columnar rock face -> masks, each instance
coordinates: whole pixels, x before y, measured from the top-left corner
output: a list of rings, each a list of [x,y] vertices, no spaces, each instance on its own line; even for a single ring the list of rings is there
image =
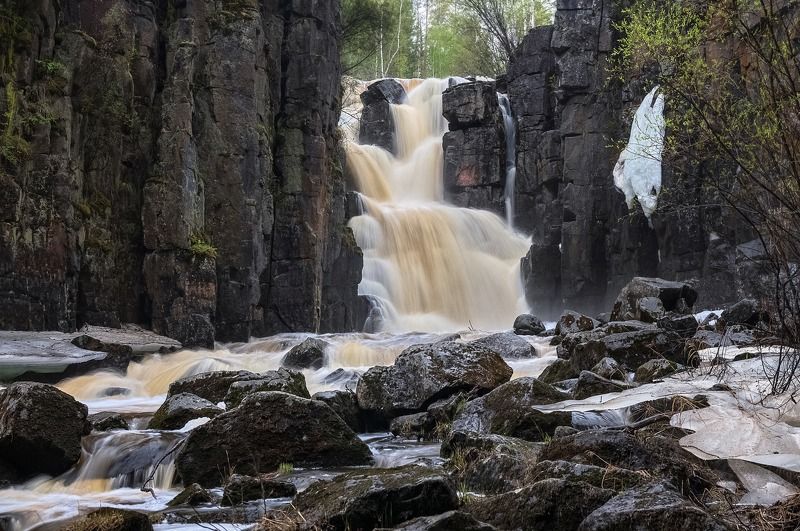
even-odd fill
[[[517,165],[514,226],[533,235],[532,248],[521,264],[527,297],[537,315],[554,319],[564,307],[592,313],[607,312],[619,290],[635,276],[658,277],[672,280],[703,279],[698,288],[704,306],[736,300],[751,291],[750,281],[760,273],[747,270],[746,249],[740,244],[753,238],[731,214],[719,205],[719,198],[709,197],[702,184],[710,168],[665,167],[661,208],[649,222],[638,207],[629,213],[622,194],[614,188],[612,170],[620,151],[610,147],[615,141],[628,138],[630,123],[629,112],[653,86],[646,72],[627,72],[625,84],[609,78],[609,59],[616,40],[614,21],[619,19],[622,2],[595,0],[559,0],[553,26],[539,27],[530,32],[512,57],[507,74],[508,92],[517,126]]]
[[[494,82],[477,81],[470,83],[456,85],[444,91],[442,99],[443,113],[449,124],[449,130],[443,137],[445,198],[458,206],[485,209],[504,216],[505,161],[506,155],[505,133]]]
[[[295,0],[203,0],[163,3],[117,0],[93,2],[43,0],[13,3],[2,12],[15,20],[17,30],[2,38],[11,42],[12,61],[2,63],[0,113],[7,117],[0,161],[0,328],[72,330],[84,323],[118,326],[123,322],[139,322],[188,344],[209,344],[215,339],[231,340],[278,331],[358,328],[356,287],[360,279],[361,255],[345,223],[344,181],[335,131],[339,113],[339,3]]]

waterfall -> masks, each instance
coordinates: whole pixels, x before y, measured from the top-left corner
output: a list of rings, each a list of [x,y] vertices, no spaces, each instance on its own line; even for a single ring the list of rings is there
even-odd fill
[[[498,100],[503,119],[505,135],[506,149],[506,171],[505,196],[506,216],[508,225],[513,229],[514,207],[514,194],[516,174],[516,131],[511,110],[510,100],[506,94],[498,93]]]
[[[513,232],[501,218],[489,212],[455,207],[443,201],[443,164],[442,139],[448,125],[442,114],[442,92],[451,84],[465,81],[454,78],[449,80],[429,79],[405,86],[409,88],[406,102],[391,107],[398,150],[397,157],[377,146],[348,144],[348,164],[362,198],[366,212],[351,219],[350,225],[364,254],[364,267],[359,292],[375,302],[381,329],[391,331],[447,331],[472,327],[491,330],[508,328],[517,314],[526,310],[519,273],[519,260],[529,249],[529,241]]]

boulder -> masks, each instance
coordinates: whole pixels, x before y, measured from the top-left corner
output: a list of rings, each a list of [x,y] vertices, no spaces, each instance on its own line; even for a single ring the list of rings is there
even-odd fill
[[[656,278],[635,277],[622,289],[615,302],[611,317],[612,321],[635,320],[647,320],[651,307],[650,301],[646,301],[644,314],[640,305],[643,299],[654,298],[659,300],[665,312],[673,312],[683,314],[688,313],[696,301],[698,296],[697,292],[689,284],[682,282],[674,282]]]
[[[91,425],[93,430],[100,431],[123,430],[129,430],[129,425],[126,419],[120,413],[112,412],[100,412],[88,416],[88,420]]]
[[[604,378],[590,371],[581,371],[577,384],[573,391],[573,395],[576,400],[581,400],[592,396],[610,393],[616,393],[635,387],[621,381],[617,381]]]
[[[188,421],[204,417],[213,418],[224,411],[209,401],[189,393],[180,393],[176,395],[169,396],[154,414],[148,425],[148,429],[169,430],[174,430],[182,428]]]
[[[291,348],[281,361],[281,365],[286,368],[298,370],[307,369],[318,370],[325,364],[325,351],[328,345],[325,341],[315,338],[308,338],[301,343]]]
[[[598,340],[592,340],[577,345],[574,349],[570,359],[576,369],[587,370],[592,367],[604,357],[611,357],[627,370],[634,370],[644,363],[653,359],[663,358],[679,363],[685,362],[685,341],[675,332],[658,329],[652,329],[608,335]]]
[[[63,527],[63,531],[152,531],[153,529],[147,514],[127,510],[112,508],[102,508],[82,517]]]
[[[601,466],[613,465],[622,468],[636,471],[641,470],[647,470],[656,464],[655,460],[637,438],[633,435],[622,431],[596,429],[579,432],[573,435],[561,438],[545,447],[541,456],[542,460],[556,461],[561,460]]]
[[[508,437],[502,442],[489,449],[460,447],[459,451],[454,453],[449,465],[454,470],[454,474],[460,486],[471,492],[486,494],[499,494],[527,486],[531,483],[530,469],[532,464],[536,462],[541,451],[542,444],[518,440]]]
[[[638,319],[647,323],[655,323],[666,314],[663,304],[659,298],[655,297],[642,297],[637,303],[637,311]]]
[[[681,368],[681,366],[673,362],[663,359],[654,359],[642,364],[636,371],[634,381],[639,384],[650,383],[658,379],[671,375]]]
[[[614,494],[612,490],[598,488],[583,482],[572,482],[561,479],[547,479],[518,490],[474,500],[466,506],[468,511],[480,521],[487,522],[499,529],[508,530],[543,531],[573,531],[593,511],[607,502]]]
[[[515,318],[513,326],[514,333],[520,335],[537,335],[546,331],[546,328],[542,321],[537,317],[530,314],[522,314]]]
[[[551,435],[557,426],[571,424],[571,414],[562,412],[543,413],[535,409],[535,405],[548,404],[570,399],[571,396],[535,378],[519,378],[501,386],[483,397],[470,401],[456,417],[453,422],[453,430],[480,433],[492,433],[521,438],[531,441],[540,441]]]
[[[292,498],[297,492],[295,485],[287,481],[282,481],[268,475],[261,475],[256,477],[237,474],[233,474],[228,480],[224,488],[222,501],[222,505],[238,505],[249,501],[273,498]]]
[[[391,110],[391,104],[398,104],[405,100],[406,94],[402,85],[395,80],[386,78],[373,83],[360,96],[363,106],[360,119],[359,134],[359,143],[366,145],[376,145],[396,154],[394,136],[394,122]]]
[[[448,122],[451,131],[468,128],[492,125],[500,114],[495,83],[491,81],[477,81],[468,83],[457,84],[449,88],[442,93],[442,114]]]
[[[181,393],[190,393],[205,399],[215,404],[223,401],[231,384],[238,381],[254,380],[261,378],[258,374],[247,371],[215,371],[188,376],[177,380],[170,384],[167,397]]]
[[[420,517],[410,520],[392,528],[397,531],[496,531],[494,527],[477,520],[471,515],[465,512],[457,511],[449,511],[439,515],[424,517]]]
[[[466,454],[476,450],[481,453],[502,453],[514,455],[523,455],[538,454],[542,444],[518,438],[495,434],[453,430],[443,442],[440,450],[442,457],[449,458],[459,453]]]
[[[620,380],[625,381],[627,378],[627,374],[617,361],[612,358],[606,357],[598,362],[591,370],[591,372],[603,378],[614,380]]]
[[[573,333],[590,331],[597,327],[601,323],[590,317],[573,311],[567,310],[562,314],[557,323],[556,328],[556,334],[564,336]]]
[[[720,317],[723,326],[739,324],[755,326],[760,319],[761,313],[758,308],[756,301],[749,299],[745,299],[736,303],[723,311]]]
[[[294,504],[297,510],[308,524],[323,529],[342,531],[349,529],[373,529],[377,527],[390,527],[417,517],[435,515],[458,508],[459,503],[455,488],[449,477],[441,471],[414,465],[391,469],[376,469],[345,473],[329,481],[321,481],[314,483],[296,497]]]
[[[647,480],[647,476],[643,473],[615,467],[604,467],[567,461],[554,461],[544,460],[536,463],[528,470],[530,481],[540,481],[546,479],[561,479],[573,482],[580,481],[599,488],[611,489],[618,492],[640,484]]]
[[[194,483],[185,488],[171,500],[166,503],[167,507],[174,507],[186,505],[193,507],[199,505],[213,502],[213,497],[209,492],[198,484]]]
[[[17,382],[0,392],[0,456],[25,476],[39,474],[58,475],[66,471],[77,462],[81,454],[81,437],[91,432],[91,426],[87,420],[87,406],[75,400],[69,395],[50,385],[30,382]]]
[[[436,428],[436,422],[427,411],[426,412],[400,416],[393,419],[390,424],[389,430],[394,436],[413,437],[420,439],[428,439],[434,432]]]
[[[495,352],[504,358],[517,359],[524,359],[536,357],[536,350],[529,342],[514,333],[508,332],[503,332],[490,335],[471,342],[470,344],[486,348]]]
[[[657,322],[658,328],[677,333],[681,338],[689,338],[695,335],[698,329],[698,323],[694,315],[679,315],[671,314],[660,318]]]
[[[705,511],[680,494],[672,485],[662,481],[657,481],[650,484],[634,487],[611,499],[588,515],[578,527],[578,531],[608,531],[625,530],[670,531],[677,529],[715,531],[726,531],[728,527],[715,519]]]
[[[236,408],[246,396],[258,392],[278,391],[288,393],[303,398],[310,398],[304,375],[300,372],[282,368],[277,370],[260,373],[259,378],[233,382],[230,386],[224,398],[226,409]]]
[[[192,430],[176,459],[176,469],[184,484],[197,483],[205,487],[221,485],[227,471],[253,475],[276,470],[280,464],[285,462],[304,467],[328,467],[371,464],[372,458],[370,450],[332,409],[324,403],[281,392],[259,392],[247,396],[238,407],[219,415],[207,423]]]
[[[315,393],[311,398],[320,401],[328,405],[334,412],[338,414],[353,431],[357,433],[363,431],[363,423],[356,399],[355,393],[348,391],[327,391]]]
[[[539,380],[546,383],[551,384],[572,378],[577,376],[580,373],[575,369],[570,361],[565,359],[557,358],[551,364],[546,367],[539,377]]]
[[[410,346],[398,356],[393,366],[372,368],[364,374],[357,387],[357,398],[360,409],[379,413],[388,418],[424,410],[434,401],[462,392],[483,394],[508,381],[513,372],[500,356],[491,350],[474,345],[468,345],[452,342]]]

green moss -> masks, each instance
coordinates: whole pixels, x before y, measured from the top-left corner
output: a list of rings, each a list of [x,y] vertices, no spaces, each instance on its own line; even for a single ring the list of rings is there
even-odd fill
[[[19,117],[20,101],[19,94],[13,82],[9,81],[5,88],[6,110],[4,115],[5,121],[3,128],[2,136],[0,136],[0,158],[13,166],[19,165],[30,153],[30,147],[28,143],[19,133]]]
[[[193,255],[215,259],[216,259],[218,253],[217,248],[213,246],[208,237],[204,233],[193,233],[190,239],[190,249]]]
[[[78,202],[73,202],[73,206],[85,217],[91,217],[92,213],[91,206],[85,201],[76,201]]]

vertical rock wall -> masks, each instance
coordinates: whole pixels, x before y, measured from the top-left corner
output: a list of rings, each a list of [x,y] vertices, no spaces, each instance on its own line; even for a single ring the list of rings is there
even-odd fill
[[[86,323],[113,325],[135,321],[190,344],[209,344],[213,339],[236,340],[279,331],[359,328],[357,293],[362,258],[345,224],[345,195],[336,127],[339,113],[339,3],[320,0],[92,0],[6,0],[0,3],[6,24],[0,29],[3,56],[1,114],[6,117],[0,163],[0,328],[69,330]]]

